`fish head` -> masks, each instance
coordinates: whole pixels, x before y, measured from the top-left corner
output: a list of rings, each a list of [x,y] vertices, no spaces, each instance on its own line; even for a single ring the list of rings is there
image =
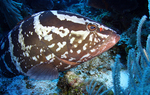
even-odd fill
[[[87,21],[84,26],[83,28],[85,29],[83,29],[78,31],[74,31],[72,30],[69,37],[71,45],[70,46],[68,45],[72,51],[76,51],[76,53],[72,53],[72,55],[70,52],[70,56],[75,57],[77,62],[85,62],[96,56],[97,56],[106,51],[115,45],[120,39],[119,33],[118,35],[117,32],[110,28],[102,24],[92,21],[85,20]]]
[[[102,53],[106,51],[115,45],[120,39],[119,33],[118,35],[117,32],[110,28],[102,24],[98,23],[88,23],[86,27],[89,32],[90,30],[89,42],[93,44],[93,47],[89,49],[89,51],[90,55],[94,57],[101,54]],[[94,37],[91,37],[92,36]]]

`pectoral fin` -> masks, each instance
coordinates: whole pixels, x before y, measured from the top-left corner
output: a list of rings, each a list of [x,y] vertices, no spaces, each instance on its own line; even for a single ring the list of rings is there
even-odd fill
[[[28,70],[27,75],[28,76],[31,78],[39,80],[50,80],[57,79],[59,74],[57,68],[55,67],[56,66],[51,63],[48,64],[48,62],[40,64],[39,64],[35,66]]]

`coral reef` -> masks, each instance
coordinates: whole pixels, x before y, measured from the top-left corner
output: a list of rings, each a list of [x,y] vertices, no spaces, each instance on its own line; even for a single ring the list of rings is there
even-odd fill
[[[68,83],[69,83],[69,85],[73,87],[78,86],[83,82],[83,79],[76,75],[74,72],[68,71],[65,75],[66,78]]]
[[[1,82],[0,83],[0,94],[7,95],[19,95],[17,94],[22,95],[35,95],[44,94],[42,95],[51,94],[58,94],[59,88],[58,90],[57,85],[58,79],[52,81],[48,80],[34,80],[28,79],[21,75],[19,76],[17,76],[13,78],[6,78],[2,76],[0,78]]]
[[[119,58],[117,58],[116,65],[114,66],[113,75],[114,85],[114,89],[115,95],[121,95],[119,94],[128,95],[149,95],[150,93],[149,87],[150,87],[149,83],[150,73],[150,47],[150,34],[149,34],[147,39],[146,50],[142,48],[141,41],[141,32],[142,26],[147,17],[144,15],[141,19],[138,26],[137,33],[137,50],[136,50],[133,48],[129,50],[127,63],[127,67],[129,75],[128,88],[124,90],[124,89],[121,88],[120,83],[120,70],[119,66],[120,66]]]

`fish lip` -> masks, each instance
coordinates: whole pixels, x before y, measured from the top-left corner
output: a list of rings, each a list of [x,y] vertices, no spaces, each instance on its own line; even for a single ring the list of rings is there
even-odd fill
[[[120,39],[120,35],[119,34],[115,34],[115,36],[113,35],[111,36],[110,41],[110,42],[114,43],[111,45],[113,46],[117,43],[118,43]]]
[[[115,37],[116,43],[118,43],[120,39],[120,35],[118,33]]]

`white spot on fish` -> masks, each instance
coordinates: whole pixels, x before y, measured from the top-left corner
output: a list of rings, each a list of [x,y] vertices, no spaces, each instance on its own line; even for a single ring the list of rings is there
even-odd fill
[[[33,56],[32,59],[36,61],[37,61],[39,60],[35,57],[37,56]]]
[[[40,64],[44,63],[42,62],[44,61],[40,61]]]
[[[65,53],[61,55],[61,58],[67,58],[68,52],[67,50]]]
[[[28,51],[24,51],[26,52],[23,52],[24,57],[29,57],[30,56]]]
[[[89,37],[89,41],[93,41],[93,35],[92,33]]]
[[[30,35],[26,34],[27,37],[30,37],[28,36]]]
[[[99,43],[101,40],[102,39],[98,39]]]
[[[60,65],[62,65],[62,62],[60,62]]]
[[[29,54],[32,47],[32,45],[29,45],[24,48],[22,49],[25,49],[23,53],[24,56],[29,57],[30,55]]]
[[[98,43],[98,42],[97,38],[94,38],[94,42]]]
[[[60,51],[62,47],[63,48],[66,44],[65,40],[63,43],[62,41],[62,45],[60,42],[57,43],[58,47],[56,50],[58,53],[59,49]]]
[[[102,33],[97,33],[99,37],[104,38],[110,37],[108,36],[110,35],[100,34]]]
[[[72,57],[68,60],[71,61],[75,60],[77,59]]]
[[[75,37],[72,37],[70,40],[70,44],[74,44],[73,43],[75,39]]]
[[[72,66],[70,65],[66,66],[68,67],[64,67],[64,69],[68,69]]]
[[[78,43],[82,43],[82,40],[79,40]]]
[[[89,51],[94,52],[96,51],[96,49],[92,49]]]
[[[25,47],[26,49],[27,50],[31,50],[32,46],[33,45],[29,45]]]
[[[54,62],[55,58],[51,58],[53,59],[50,59],[50,62]],[[49,63],[48,62],[48,64],[49,64]]]
[[[55,45],[55,43],[52,44],[47,46],[50,48],[53,48]]]
[[[53,53],[51,54],[50,54],[47,56],[46,57],[47,60],[53,59],[55,56]]]
[[[80,54],[81,52],[81,50],[77,50],[77,54]]]
[[[77,44],[76,45],[75,43],[74,48],[77,48]]]
[[[74,50],[70,49],[70,53],[73,53],[73,51]]]
[[[86,50],[88,48],[86,46],[89,44],[85,43],[83,47],[83,50]]]
[[[44,52],[43,51],[42,47],[40,50],[40,53]]]
[[[33,35],[33,32],[29,31],[29,34],[32,35]]]
[[[37,55],[37,58],[39,58],[39,55]]]
[[[44,40],[50,41],[53,40],[52,34],[48,35],[46,35],[44,36]]]
[[[89,53],[86,54],[80,58],[80,60],[76,62],[80,62],[84,59],[89,58],[91,57]]]

